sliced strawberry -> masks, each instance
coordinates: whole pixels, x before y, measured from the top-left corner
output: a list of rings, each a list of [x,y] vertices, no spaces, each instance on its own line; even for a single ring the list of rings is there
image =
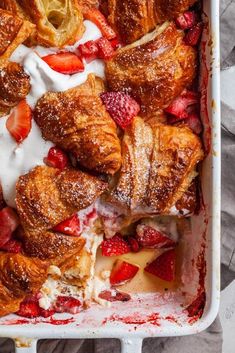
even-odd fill
[[[113,38],[115,39],[110,40],[110,43],[115,50],[116,50],[122,47],[122,45],[118,38]]]
[[[9,207],[4,207],[0,212],[0,248],[2,248],[11,238],[13,232],[15,231],[19,224],[19,219],[16,213],[13,209]]]
[[[191,46],[195,46],[199,43],[202,33],[203,27],[203,23],[200,22],[191,28],[189,30],[186,34],[184,38],[184,40],[186,44]]]
[[[130,125],[134,117],[139,113],[140,109],[140,107],[138,103],[131,97],[127,94],[120,92],[106,92],[101,94],[101,98],[106,107],[106,109],[117,124],[124,129],[129,125]]]
[[[34,302],[22,302],[19,309],[16,313],[17,315],[29,318],[34,318],[40,316],[40,308],[38,303]]]
[[[46,310],[42,308],[40,308],[40,316],[45,317],[43,318],[47,318],[55,314],[55,310],[52,309],[48,309]]]
[[[96,42],[98,49],[98,58],[102,59],[107,60],[111,59],[114,55],[115,53],[114,49],[111,44],[106,38],[102,37],[101,36]]]
[[[78,50],[80,54],[86,61],[88,63],[98,58],[98,54],[99,50],[98,43],[97,45],[96,41],[91,40],[87,42],[78,46]]]
[[[12,253],[20,253],[22,249],[22,245],[19,241],[14,239],[10,239],[9,241],[2,246],[1,245],[0,250],[2,250]]]
[[[110,279],[110,284],[114,286],[122,285],[123,284],[131,280],[137,273],[139,269],[139,267],[122,260],[117,260],[114,264],[111,272]]]
[[[103,14],[96,8],[91,8],[84,14],[84,18],[91,21],[96,24],[96,25],[100,30],[102,34],[106,39],[110,40],[116,37],[116,33],[114,31],[107,22],[107,21]]]
[[[188,113],[187,108],[192,105],[197,104],[199,100],[198,95],[196,92],[188,91],[184,91],[181,96],[177,97],[171,104],[170,106],[165,109],[165,113],[166,112],[178,118],[174,120],[174,122],[185,119],[188,117]]]
[[[129,244],[119,235],[117,233],[116,235],[109,239],[103,241],[101,244],[102,255],[105,256],[116,256],[128,253],[131,251]]]
[[[52,54],[48,55],[42,58],[52,69],[58,72],[65,74],[73,74],[84,71],[84,66],[82,61],[76,54],[69,52],[60,52],[62,53]]]
[[[55,147],[51,147],[46,158],[44,158],[44,163],[48,165],[49,166],[60,169],[64,169],[68,164],[68,158],[66,154],[59,148]]]
[[[132,252],[138,252],[140,249],[140,245],[136,238],[129,236],[127,239],[127,241],[129,244]]]
[[[55,312],[60,313],[65,312],[69,313],[74,314],[78,313],[80,311],[79,307],[81,306],[81,302],[77,299],[72,297],[66,296],[58,296],[55,304],[54,307]]]
[[[195,113],[191,113],[193,114],[189,114],[189,115],[186,121],[185,121],[188,126],[195,134],[199,135],[202,131],[202,124],[199,115]]]
[[[193,27],[197,22],[198,17],[195,11],[186,11],[186,12],[178,16],[175,21],[178,27],[183,30],[189,29]]]
[[[175,270],[176,256],[175,249],[172,249],[165,252],[158,257],[151,263],[146,266],[144,270],[149,273],[154,275],[166,281],[173,281],[175,278]]]
[[[117,291],[114,292],[114,290],[110,291],[107,290],[103,291],[99,294],[99,298],[112,302],[116,301],[120,301],[125,302],[130,300],[131,298],[131,296],[129,294]]]
[[[31,129],[32,115],[32,114],[31,110],[29,106],[26,102],[26,100],[22,100],[17,106],[13,108],[8,118],[6,123],[6,127],[16,142],[20,143],[21,142],[27,137]]]
[[[93,220],[97,217],[97,212],[95,208],[92,211],[87,214],[85,219],[84,219],[83,223],[85,226],[89,226],[89,225],[92,221]]]
[[[175,245],[175,242],[171,239],[166,234],[161,231],[149,226],[143,224],[139,224],[136,229],[137,233],[136,237],[140,245],[145,248],[160,248],[171,247]]]
[[[78,236],[81,234],[80,221],[77,214],[74,215],[68,219],[62,222],[53,228],[54,231],[69,235]]]

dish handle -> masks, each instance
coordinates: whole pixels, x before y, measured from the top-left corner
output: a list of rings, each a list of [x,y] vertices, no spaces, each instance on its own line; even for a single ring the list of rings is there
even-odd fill
[[[17,339],[16,337],[15,342],[15,353],[37,353],[37,339]]]
[[[121,339],[121,353],[142,353],[142,341],[144,341],[140,338],[129,338],[127,339]]]

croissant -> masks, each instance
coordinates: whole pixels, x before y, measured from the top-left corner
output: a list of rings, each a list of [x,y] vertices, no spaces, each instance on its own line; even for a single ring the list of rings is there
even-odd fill
[[[197,64],[197,55],[196,50],[192,47],[184,44],[182,31],[177,30],[173,23],[164,23],[162,26],[138,41],[117,51],[116,55],[106,63],[106,76],[108,84],[110,90],[127,92],[133,96],[141,105],[141,113],[143,117],[152,116],[169,105],[182,91],[185,87],[191,84],[195,76]]]
[[[9,62],[4,68],[0,69],[0,116],[5,115],[9,112],[12,107],[19,103],[20,100],[24,99],[30,90],[30,78],[25,72],[22,66],[17,63]]]
[[[42,1],[40,0],[17,0],[18,3],[36,26],[37,30],[36,39],[37,44],[62,48],[66,45],[72,45],[81,37],[84,31],[83,18],[81,9],[77,0],[67,0],[63,1],[59,0],[55,1],[47,0]]]
[[[20,302],[28,295],[37,292],[45,281],[47,277],[47,272],[48,264],[38,259],[29,258],[21,254],[16,254],[6,253],[0,252],[0,316],[2,316],[12,312],[16,312],[19,308]]]
[[[23,229],[19,235],[23,241],[25,250],[28,255],[37,257],[41,259],[51,259],[53,264],[61,264],[67,258],[75,253],[79,253],[84,245],[84,240],[78,237],[73,237],[62,235],[52,231],[52,228],[64,220],[69,218],[78,211],[87,207],[95,201],[106,188],[106,183],[96,178],[78,170],[68,169],[61,171],[55,168],[44,166],[38,166],[25,175],[20,177],[16,186],[16,206]]]
[[[122,167],[119,175],[110,194],[106,197],[106,201],[110,203],[123,212],[128,218],[135,217],[140,218],[147,215],[168,214],[172,214],[172,209],[187,191],[196,175],[196,166],[204,156],[200,139],[195,135],[187,127],[177,127],[160,124],[152,127],[147,124],[140,118],[136,117],[130,127],[126,129],[122,143],[123,159]]]
[[[18,16],[15,15],[10,12],[0,9],[0,67],[4,66],[7,62],[8,59],[16,48],[28,38],[33,31],[35,26],[28,21],[24,20]]]
[[[124,43],[131,43],[137,40],[155,28],[157,24],[163,23],[165,21],[173,19],[186,10],[196,2],[196,0],[144,0],[107,0],[108,3],[109,21],[114,27],[119,34]]]
[[[46,93],[38,102],[35,109],[34,114],[35,121],[41,129],[43,138],[51,141],[62,148],[73,153],[83,167],[96,172],[103,173],[113,174],[121,167],[121,151],[120,142],[117,133],[117,129],[116,125],[107,112],[99,96],[104,89],[102,80],[90,74],[87,81],[82,85],[62,93]]]

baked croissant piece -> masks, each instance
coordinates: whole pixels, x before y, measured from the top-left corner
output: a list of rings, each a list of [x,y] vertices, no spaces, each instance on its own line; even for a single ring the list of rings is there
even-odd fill
[[[62,148],[73,153],[81,165],[87,169],[101,173],[113,174],[121,167],[121,151],[120,142],[117,133],[117,126],[107,112],[99,96],[104,90],[103,81],[93,75],[89,75],[88,80],[82,85],[62,93],[46,93],[38,102],[35,109],[34,114],[35,121],[41,129],[43,138],[51,141]]]
[[[21,176],[18,181],[16,187],[16,206],[23,229],[19,234],[24,244],[24,249],[29,256],[35,256],[41,259],[50,259],[53,264],[60,265],[69,257],[75,253],[79,253],[84,245],[84,240],[78,237],[67,236],[57,233],[52,230],[59,223],[67,219],[80,210],[86,208],[95,201],[106,188],[107,184],[97,178],[75,169],[66,169],[63,171],[53,168],[45,166],[38,166],[25,175]]]
[[[130,0],[107,0],[109,13],[109,21],[114,27],[119,34],[124,43],[131,43],[137,40],[155,28],[157,24],[161,24],[165,21],[173,19],[186,10],[196,2],[196,0]]]
[[[118,208],[128,219],[135,218],[139,218],[147,215],[168,214],[172,214],[172,209],[187,191],[196,175],[196,167],[199,161],[203,159],[203,152],[201,143],[199,138],[186,127],[176,127],[161,124],[151,127],[140,118],[136,117],[130,127],[126,129],[122,143],[123,159],[122,167],[110,195],[106,196],[106,201]]]
[[[183,32],[176,29],[175,24],[166,22],[160,27],[140,40],[117,51],[116,55],[106,63],[106,77],[110,91],[123,91],[128,93],[134,97],[141,105],[141,112],[142,116],[152,116],[169,105],[182,91],[185,87],[191,84],[195,76],[197,64],[197,55],[196,51],[193,47],[185,45],[183,41]]]
[[[48,264],[45,262],[35,258],[29,258],[21,254],[15,254],[0,252],[0,316],[8,315],[6,314],[10,313],[15,312],[19,309],[19,305],[22,300],[28,295],[32,294],[38,291],[47,278],[47,272]]]
[[[84,31],[83,18],[81,9],[77,0],[54,0],[56,1],[48,0],[17,0],[17,2],[35,25],[37,30],[35,39],[37,43],[47,46],[53,46],[61,48],[65,46],[74,44],[82,35]]]
[[[16,48],[28,38],[33,31],[35,26],[31,22],[24,20],[18,16],[17,16],[10,12],[0,9],[0,67],[4,66],[7,62],[8,59]]]
[[[9,112],[12,107],[19,103],[19,101],[26,97],[30,90],[30,78],[25,72],[22,66],[17,63],[12,62],[8,62],[8,64],[4,68],[0,69],[0,116],[5,115]]]

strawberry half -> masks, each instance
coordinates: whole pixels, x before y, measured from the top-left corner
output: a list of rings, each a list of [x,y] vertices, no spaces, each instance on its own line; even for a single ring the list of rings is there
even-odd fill
[[[49,166],[63,170],[68,164],[68,158],[66,154],[60,149],[56,147],[51,147],[49,150],[47,157],[44,158],[44,163],[48,165]]]
[[[132,252],[139,252],[140,250],[140,245],[136,238],[129,236],[128,235],[127,241],[129,244]]]
[[[174,116],[176,118],[171,120],[175,121],[174,122],[188,118],[188,113],[187,108],[192,105],[197,104],[199,101],[198,94],[195,92],[189,91],[185,91],[171,103],[171,105],[165,109],[165,112]]]
[[[20,253],[22,249],[22,245],[19,241],[14,239],[10,239],[9,241],[2,246],[1,245],[0,250],[2,250],[12,253]]]
[[[96,8],[91,8],[84,14],[84,18],[87,20],[89,20],[96,24],[96,25],[100,30],[102,34],[106,39],[110,40],[116,37],[116,33],[115,32],[108,23],[104,15]]]
[[[85,59],[87,63],[88,63],[98,58],[99,47],[98,46],[96,42],[96,41],[91,40],[83,44],[80,44],[78,47],[79,54]]]
[[[42,58],[52,69],[58,72],[65,74],[73,74],[84,71],[84,65],[82,61],[76,54],[69,52],[60,52],[62,53],[52,54],[42,57]]]
[[[178,27],[183,30],[189,29],[193,27],[197,22],[197,13],[196,15],[195,11],[186,11],[186,12],[178,16],[175,21]]]
[[[119,235],[117,233],[116,235],[109,239],[105,240],[101,243],[101,247],[102,255],[105,256],[116,256],[128,253],[131,251],[129,244]]]
[[[173,281],[175,278],[175,270],[176,256],[175,249],[172,249],[165,252],[158,257],[151,263],[146,266],[144,270],[149,273],[154,275],[166,281]]]
[[[192,46],[196,46],[199,42],[202,34],[203,27],[203,23],[200,22],[191,28],[189,30],[186,34],[184,38],[184,42],[188,45]]]
[[[140,107],[138,103],[131,97],[127,94],[120,92],[106,92],[101,94],[101,98],[103,102],[105,105],[106,109],[117,124],[124,129],[129,125],[130,125],[134,117],[139,113],[140,109]]]
[[[114,286],[122,285],[123,284],[131,280],[137,273],[139,269],[139,267],[122,260],[117,260],[114,264],[111,272],[110,279],[110,284]]]
[[[55,304],[54,307],[55,312],[60,313],[66,312],[68,313],[75,314],[79,312],[80,311],[79,307],[81,306],[81,302],[77,299],[72,297],[66,296],[58,296]]]
[[[75,214],[70,218],[62,222],[53,228],[54,231],[69,235],[78,236],[81,234],[80,221],[77,214]]]
[[[32,115],[32,114],[31,110],[29,106],[26,102],[26,100],[21,100],[18,105],[12,109],[6,123],[6,127],[11,135],[15,140],[15,141],[19,143],[23,141],[28,135],[31,129]]]
[[[8,243],[11,238],[13,232],[15,231],[19,224],[19,219],[16,213],[13,209],[9,207],[4,207],[0,212],[0,248],[1,248]]]
[[[163,248],[175,246],[175,242],[171,239],[164,233],[152,227],[143,224],[139,224],[136,230],[137,234],[136,235],[138,242],[142,247],[147,248]]]
[[[129,294],[117,291],[116,290],[113,294],[114,290],[110,291],[106,290],[104,291],[103,291],[99,294],[99,298],[112,302],[119,301],[125,302],[130,300],[131,298],[131,296]]]
[[[96,42],[98,49],[98,54],[97,54],[99,59],[108,60],[112,58],[114,56],[115,52],[113,47],[109,41],[106,38],[102,37],[96,41]]]
[[[16,313],[17,315],[28,318],[34,318],[40,316],[40,308],[38,303],[36,302],[32,302],[28,301],[30,302],[24,302],[20,303],[20,307],[18,311]]]

